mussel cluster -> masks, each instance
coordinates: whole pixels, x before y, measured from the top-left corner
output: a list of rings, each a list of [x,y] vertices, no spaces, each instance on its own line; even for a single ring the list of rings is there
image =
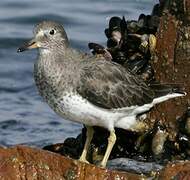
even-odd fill
[[[151,58],[156,46],[156,39],[155,35],[157,31],[159,23],[160,15],[160,9],[159,5],[155,5],[151,15],[147,15],[141,14],[137,20],[128,20],[126,21],[125,17],[121,18],[116,16],[112,17],[109,22],[109,27],[105,29],[105,34],[107,38],[107,46],[106,48],[98,44],[94,43],[89,43],[89,47],[92,51],[92,53],[97,55],[100,54],[104,56],[108,60],[116,62],[122,65],[128,69],[133,73],[139,75],[147,82],[154,80],[154,73],[150,63]]]

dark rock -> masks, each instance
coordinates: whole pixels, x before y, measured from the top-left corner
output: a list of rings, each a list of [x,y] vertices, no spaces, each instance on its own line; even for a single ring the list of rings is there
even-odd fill
[[[115,170],[119,170],[123,171],[136,173],[139,174],[145,174],[149,176],[150,176],[152,172],[157,172],[163,169],[165,167],[154,162],[146,162],[136,161],[132,159],[122,158],[118,158],[113,160],[108,161],[107,168],[110,169]]]

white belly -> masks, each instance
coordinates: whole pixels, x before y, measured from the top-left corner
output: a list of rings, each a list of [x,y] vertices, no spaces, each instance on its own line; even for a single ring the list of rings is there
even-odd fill
[[[91,103],[80,96],[75,94],[67,94],[69,95],[63,97],[60,102],[56,102],[59,104],[59,108],[55,110],[57,113],[66,119],[77,122],[82,123],[86,125],[93,126],[98,126],[103,127],[109,130],[113,130],[118,121],[124,117],[129,116],[129,121],[125,123],[128,124],[128,127],[124,129],[130,129],[130,126],[134,125],[136,121],[135,120],[134,116],[131,114],[133,110],[133,108],[128,110],[129,115],[127,115],[127,113],[123,111],[112,110],[100,108],[92,104]]]
[[[134,106],[117,109],[106,109],[100,108],[94,105],[77,94],[69,94],[61,98],[61,100],[57,102],[59,108],[54,109],[57,113],[66,119],[77,122],[82,123],[86,125],[93,126],[98,126],[103,127],[109,130],[113,130],[115,126],[116,127],[124,129],[133,130],[134,128],[137,124],[136,116],[145,112],[152,108],[154,105],[161,102],[181,95],[177,94],[172,94],[168,95],[158,98],[154,99],[152,103],[143,105],[144,106]]]

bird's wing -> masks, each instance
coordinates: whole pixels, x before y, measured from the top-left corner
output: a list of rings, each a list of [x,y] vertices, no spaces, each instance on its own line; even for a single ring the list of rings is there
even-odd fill
[[[80,76],[80,81],[77,88],[77,92],[84,98],[86,98],[89,102],[102,108],[110,109],[114,109],[133,106],[134,105],[141,105],[152,102],[154,96],[154,92],[138,77],[132,74],[124,68],[118,64],[112,62],[106,61],[102,61],[96,60],[83,66],[83,70]]]

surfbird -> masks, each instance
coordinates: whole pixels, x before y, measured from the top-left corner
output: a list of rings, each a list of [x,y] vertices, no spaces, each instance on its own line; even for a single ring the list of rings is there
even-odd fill
[[[169,99],[185,95],[185,93],[176,86],[164,85],[154,84],[156,85],[147,85],[140,77],[133,74],[120,65],[116,63],[102,59],[99,59],[95,56],[88,55],[70,47],[66,33],[63,26],[58,23],[51,21],[43,21],[36,26],[34,30],[34,38],[30,41],[18,49],[18,53],[28,49],[39,48],[38,58],[34,66],[34,76],[36,84],[40,94],[53,110],[65,119],[77,122],[82,123],[86,126],[87,130],[86,136],[87,136],[83,151],[80,160],[84,162],[88,162],[86,159],[87,152],[94,134],[93,126],[99,126],[107,129],[110,133],[106,151],[100,166],[105,167],[108,159],[116,140],[116,137],[114,129],[115,127],[133,131],[138,131],[144,121],[136,119],[137,115],[142,114],[148,111],[156,104],[160,103]]]

